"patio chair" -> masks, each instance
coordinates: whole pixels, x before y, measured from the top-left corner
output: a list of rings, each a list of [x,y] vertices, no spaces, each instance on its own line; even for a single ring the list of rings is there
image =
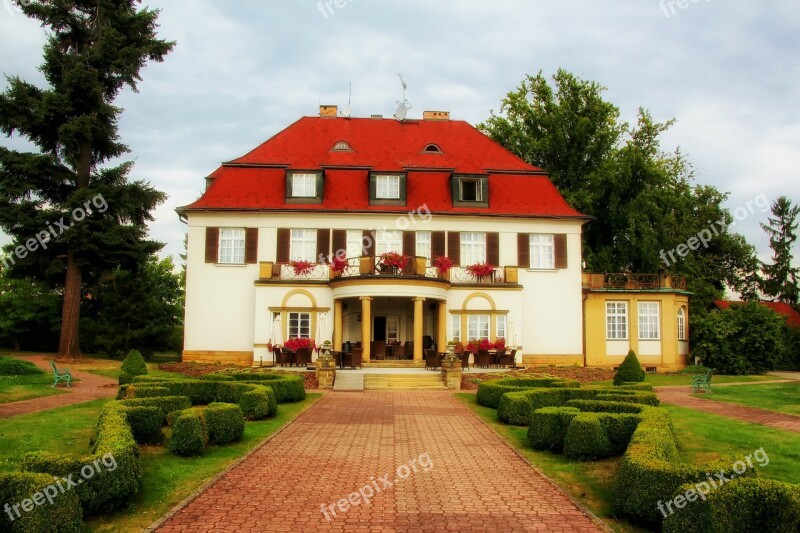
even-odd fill
[[[411,341],[406,341],[404,346],[404,350],[403,355],[404,355],[404,359],[413,359],[413,353],[414,349],[413,342]]]
[[[296,358],[295,360],[298,367],[307,367],[311,363],[312,357],[312,348],[300,348],[296,353]]]
[[[283,367],[287,365],[291,366],[292,360],[291,352],[284,348],[277,348],[276,350],[277,360],[277,364],[279,364]]]
[[[462,370],[466,368],[468,371],[469,369],[469,362],[470,352],[466,351],[462,351],[459,357],[461,361],[461,366]]]
[[[426,366],[425,365],[426,370],[430,368],[435,369],[440,367],[440,361],[436,350],[429,349],[424,351],[425,360]]]
[[[487,350],[478,350],[476,357],[476,366],[479,366],[485,368],[490,366],[492,362],[491,356]]]
[[[512,367],[515,365],[514,358],[511,353],[504,350],[503,353],[499,353],[499,358],[498,362],[500,366],[504,368],[507,367]]]
[[[349,361],[350,365],[349,366],[353,369],[362,367],[362,362],[363,348],[354,348],[350,354]]]

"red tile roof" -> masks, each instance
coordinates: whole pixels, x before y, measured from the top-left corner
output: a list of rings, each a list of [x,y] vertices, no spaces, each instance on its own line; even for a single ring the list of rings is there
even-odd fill
[[[464,121],[398,121],[391,119],[361,119],[304,117],[245,155],[224,164],[211,174],[212,184],[200,199],[178,211],[226,209],[231,210],[388,211],[404,211],[396,206],[369,206],[368,170],[408,172],[406,210],[426,204],[432,213],[488,214],[510,216],[571,218],[584,216],[569,206],[542,170],[526,163]],[[323,204],[285,204],[285,172],[286,168],[308,170],[325,169]],[[489,175],[489,208],[452,207],[450,178],[453,173]],[[338,140],[347,142],[353,151],[333,152],[332,148]],[[422,153],[428,144],[437,144],[443,153]]]
[[[773,310],[777,313],[786,317],[788,325],[796,328],[800,328],[800,313],[789,304],[781,302],[770,302],[762,301],[760,304]],[[732,305],[740,304],[744,302],[720,300],[714,300],[713,305],[720,309],[728,309]]]

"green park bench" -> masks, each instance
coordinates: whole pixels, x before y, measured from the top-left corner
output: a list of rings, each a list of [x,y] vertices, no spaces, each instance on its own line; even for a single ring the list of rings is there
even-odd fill
[[[692,393],[700,392],[698,391],[702,390],[709,393],[713,392],[711,389],[710,385],[713,369],[709,369],[705,374],[698,374],[693,376],[691,385],[692,387]]]
[[[54,383],[50,387],[55,387],[59,381],[65,381],[68,387],[72,387],[70,386],[71,376],[69,368],[62,372],[59,372],[56,366],[54,361],[50,361],[50,365],[53,371],[54,375]]]

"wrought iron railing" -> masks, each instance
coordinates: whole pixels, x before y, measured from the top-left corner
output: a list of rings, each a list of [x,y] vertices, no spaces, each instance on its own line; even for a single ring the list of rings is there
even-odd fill
[[[682,277],[676,277],[667,275],[651,274],[625,273],[583,273],[583,285],[588,288],[601,289],[655,290],[667,288],[682,290],[686,290],[686,279]]]

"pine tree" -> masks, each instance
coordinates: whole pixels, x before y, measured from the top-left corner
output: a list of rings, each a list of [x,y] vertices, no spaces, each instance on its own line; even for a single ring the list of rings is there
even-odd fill
[[[772,264],[763,263],[764,279],[762,290],[764,294],[782,302],[797,306],[800,293],[798,285],[798,275],[800,269],[792,266],[793,248],[797,240],[797,218],[800,213],[800,207],[794,205],[789,198],[782,196],[775,200],[771,209],[772,216],[768,218],[768,224],[760,224],[768,234],[772,251]]]
[[[158,11],[137,7],[137,0],[81,0],[50,2],[25,0],[15,2],[25,15],[39,21],[48,33],[41,70],[47,83],[44,89],[16,77],[8,77],[8,89],[0,95],[0,132],[21,135],[38,147],[39,152],[19,152],[0,147],[0,226],[14,239],[6,266],[14,276],[31,276],[47,282],[64,294],[59,349],[60,357],[80,357],[79,332],[80,306],[83,293],[106,271],[119,267],[131,270],[164,245],[146,239],[151,210],[165,199],[165,195],[142,181],[128,182],[131,162],[112,167],[107,164],[129,151],[118,137],[118,120],[122,110],[112,104],[125,86],[136,92],[139,72],[148,61],[161,61],[175,44],[156,38]]]

